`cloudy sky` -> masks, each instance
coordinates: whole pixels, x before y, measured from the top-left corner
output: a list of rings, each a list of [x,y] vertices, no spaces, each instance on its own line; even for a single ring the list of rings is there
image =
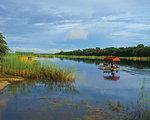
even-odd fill
[[[115,47],[136,45],[140,43],[147,45],[150,45],[150,0],[0,0],[0,31],[6,36],[9,47],[14,51],[19,51],[17,50],[25,51],[48,52],[56,52],[60,50],[68,50],[81,49],[91,47],[101,47],[101,48],[114,46]]]

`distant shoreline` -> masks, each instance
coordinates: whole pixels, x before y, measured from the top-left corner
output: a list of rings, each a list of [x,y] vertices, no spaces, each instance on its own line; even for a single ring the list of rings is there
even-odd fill
[[[98,59],[102,60],[107,56],[87,56],[73,55],[62,55],[48,54],[36,54],[37,57],[49,57],[64,58],[73,58],[88,59]],[[123,60],[127,60],[138,61],[146,61],[150,62],[150,57],[136,57],[132,56],[134,57],[119,57]]]

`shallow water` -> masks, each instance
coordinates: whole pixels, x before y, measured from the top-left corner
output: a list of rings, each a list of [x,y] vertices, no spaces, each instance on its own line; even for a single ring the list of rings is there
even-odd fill
[[[61,120],[59,119],[65,120],[69,120],[81,118],[88,113],[89,108],[94,107],[104,106],[109,100],[114,101],[119,101],[127,106],[129,106],[131,102],[137,103],[140,92],[141,85],[143,80],[146,80],[147,93],[150,93],[150,70],[148,67],[140,69],[134,67],[127,64],[120,64],[121,69],[117,75],[119,79],[115,80],[108,79],[109,74],[104,74],[103,71],[99,70],[96,61],[92,60],[88,61],[84,60],[70,60],[55,58],[44,58],[39,60],[41,63],[46,65],[47,64],[54,63],[66,68],[72,68],[76,70],[76,79],[74,83],[60,83],[48,82],[44,80],[42,81],[36,81],[24,82],[10,85],[3,90],[0,94],[0,120]]]

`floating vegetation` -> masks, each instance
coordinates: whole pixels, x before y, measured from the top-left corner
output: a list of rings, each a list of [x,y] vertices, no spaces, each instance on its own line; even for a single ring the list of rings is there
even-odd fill
[[[108,106],[110,110],[118,112],[122,112],[125,111],[125,107],[122,103],[121,105],[121,102],[117,101],[119,102],[114,103],[110,101],[108,101],[107,106]]]
[[[82,100],[78,102],[74,102],[70,100],[66,99],[62,100],[60,100],[56,98],[51,98],[47,99],[47,100],[49,104],[49,107],[48,107],[44,109],[45,111],[48,110],[54,111],[61,110],[66,112],[67,111],[68,113],[73,112],[73,114],[68,114],[67,117],[70,118],[74,118],[74,120],[115,120],[111,118],[115,117],[112,115],[114,114],[112,114],[108,112],[104,111],[104,109],[99,107],[100,106],[95,106],[91,104],[86,101]],[[42,98],[41,100],[43,100]]]

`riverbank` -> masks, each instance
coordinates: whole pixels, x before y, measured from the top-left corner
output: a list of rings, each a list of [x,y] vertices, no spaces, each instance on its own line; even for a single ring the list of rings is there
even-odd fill
[[[48,54],[38,54],[35,56],[40,57],[44,57],[55,58],[53,57],[60,58],[71,58],[86,59],[98,59],[102,60],[107,56],[86,56],[72,55],[62,55]],[[123,60],[136,61],[145,61],[150,62],[150,57],[136,57],[132,56],[134,57],[119,57]]]
[[[8,75],[4,74],[0,74],[0,92],[2,90],[8,85],[14,82],[20,82],[26,80],[24,78],[16,76]]]
[[[32,80],[47,80],[57,82],[71,82],[75,80],[75,71],[71,69],[68,69],[62,68],[58,66],[53,64],[45,65],[40,63],[40,62],[33,59],[31,58],[34,56],[25,56],[13,54],[12,54],[5,56],[3,60],[0,63],[0,74],[1,72],[0,79],[0,90],[7,86],[9,84],[13,82],[27,80],[27,79]]]

